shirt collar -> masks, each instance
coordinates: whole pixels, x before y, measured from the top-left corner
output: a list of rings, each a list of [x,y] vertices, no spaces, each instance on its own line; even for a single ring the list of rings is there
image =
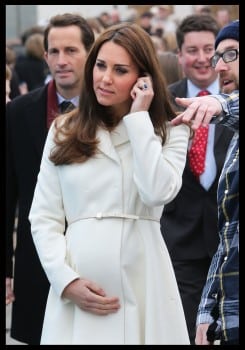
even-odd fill
[[[201,89],[195,85],[188,79],[187,82],[187,98],[195,96],[203,89]],[[217,78],[214,82],[204,89],[207,90],[211,93],[209,94],[217,94],[220,92],[219,83],[219,79]]]
[[[57,91],[58,102],[59,106],[63,101],[68,101],[72,102],[74,106],[78,107],[79,103],[79,96],[76,96],[71,99],[64,99],[64,97],[62,97]]]

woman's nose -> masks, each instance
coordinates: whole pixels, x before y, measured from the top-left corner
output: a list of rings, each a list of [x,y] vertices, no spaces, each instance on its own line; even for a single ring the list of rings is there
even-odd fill
[[[104,72],[104,74],[102,80],[107,83],[111,83],[112,81],[112,76],[110,71],[108,71]]]

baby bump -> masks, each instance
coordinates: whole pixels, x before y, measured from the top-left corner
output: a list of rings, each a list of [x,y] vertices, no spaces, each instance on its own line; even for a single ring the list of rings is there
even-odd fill
[[[122,294],[122,283],[130,284],[134,281],[139,279],[139,275],[141,275],[144,268],[144,263],[143,259],[144,253],[140,233],[135,230],[134,223],[116,219],[105,219],[101,220],[95,219],[87,219],[78,221],[68,226],[66,235],[67,243],[67,260],[71,267],[83,278],[92,280],[100,285],[107,293],[118,294]]]

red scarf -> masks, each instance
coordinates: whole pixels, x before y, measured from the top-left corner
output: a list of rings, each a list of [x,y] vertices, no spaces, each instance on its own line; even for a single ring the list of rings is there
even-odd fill
[[[49,129],[50,126],[53,121],[57,116],[59,114],[58,107],[58,100],[56,90],[55,80],[51,80],[48,84],[47,99],[47,128]]]

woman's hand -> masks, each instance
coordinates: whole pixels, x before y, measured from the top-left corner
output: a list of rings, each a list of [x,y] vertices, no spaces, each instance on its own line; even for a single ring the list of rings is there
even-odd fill
[[[108,297],[102,288],[95,283],[84,279],[76,279],[69,284],[64,290],[62,294],[62,297],[66,298],[74,302],[77,306],[83,310],[99,315],[106,315],[117,312],[120,307],[119,300],[117,297]]]
[[[12,287],[12,279],[8,277],[6,279],[6,305],[10,304],[11,303],[15,300],[15,298]]]
[[[131,108],[130,113],[132,113],[140,111],[148,111],[149,108],[151,104],[154,94],[154,92],[152,86],[152,82],[150,76],[146,75],[148,76],[143,76],[138,78],[136,83],[131,91],[131,96],[133,100],[133,102]]]

